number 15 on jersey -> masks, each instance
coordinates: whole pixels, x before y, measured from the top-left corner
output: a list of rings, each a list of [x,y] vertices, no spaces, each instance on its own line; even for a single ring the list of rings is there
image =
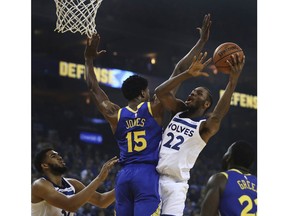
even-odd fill
[[[135,151],[139,152],[145,150],[147,146],[147,143],[145,138],[146,132],[144,131],[134,131],[132,132],[128,132],[126,137],[128,145],[128,152],[132,152]],[[133,143],[135,143],[134,145],[133,147]]]

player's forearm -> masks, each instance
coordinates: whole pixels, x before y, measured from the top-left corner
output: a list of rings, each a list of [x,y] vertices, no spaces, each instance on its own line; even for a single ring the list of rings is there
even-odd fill
[[[112,204],[115,200],[115,191],[114,189],[112,190],[102,194],[100,200],[100,207],[102,208],[106,208]]]
[[[193,48],[177,63],[175,71],[171,76],[175,73],[174,77],[175,76],[183,72],[189,68],[193,59],[194,56],[198,56],[204,47],[206,43],[206,41],[199,39]]]
[[[77,211],[77,209],[87,202],[90,198],[95,192],[97,188],[101,185],[103,181],[100,178],[96,177],[91,183],[76,194],[73,196],[69,197],[69,209],[65,209],[73,212]]]
[[[93,59],[91,58],[85,58],[85,70],[86,82],[89,89],[91,89],[99,87],[98,80],[97,82],[96,76],[94,72]]]
[[[220,121],[226,115],[229,110],[231,101],[231,98],[236,87],[238,79],[233,79],[235,80],[230,80],[227,85],[223,95],[222,96],[219,100],[217,104],[214,109],[213,114],[213,116],[218,118]]]
[[[206,43],[206,41],[199,39],[193,48],[178,62],[171,76],[170,75],[170,79],[182,73],[190,67],[192,61],[194,56],[198,56],[201,51]],[[178,90],[180,86],[180,84],[171,90],[171,92],[174,96]]]
[[[89,90],[91,91],[94,98],[96,102],[96,104],[99,104],[106,100],[109,100],[108,96],[106,94],[100,87],[94,71],[93,60],[92,58],[85,58],[85,70],[86,82]]]
[[[179,74],[176,76],[166,81],[160,85],[155,89],[155,92],[157,96],[159,99],[164,95],[167,95],[165,94],[170,93],[170,91],[174,89],[185,80],[186,80],[191,77],[189,74],[184,72],[184,73]]]

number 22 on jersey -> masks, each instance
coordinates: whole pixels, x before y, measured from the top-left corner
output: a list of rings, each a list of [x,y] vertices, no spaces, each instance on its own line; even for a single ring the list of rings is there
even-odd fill
[[[135,151],[139,152],[144,150],[147,146],[147,143],[145,138],[146,132],[144,131],[135,131],[131,132],[128,132],[126,137],[128,145],[128,152],[132,152]],[[135,143],[134,147],[133,144],[133,143]]]

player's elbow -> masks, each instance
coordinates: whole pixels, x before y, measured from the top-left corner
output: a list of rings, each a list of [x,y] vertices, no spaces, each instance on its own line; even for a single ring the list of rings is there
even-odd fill
[[[69,206],[69,204],[64,208],[62,208],[66,211],[72,212],[76,212],[81,206],[72,205],[70,204]]]
[[[159,86],[155,89],[155,93],[158,98],[159,98],[160,95],[160,98],[163,94],[163,91],[161,91],[161,86]]]
[[[70,212],[75,212],[85,203],[75,202],[73,198],[71,200],[70,198],[63,209]]]
[[[170,92],[162,91],[164,90],[160,87],[162,86],[160,86],[155,89],[155,93],[157,97],[161,102],[161,100],[165,100],[165,99],[170,97],[171,95],[171,93]]]
[[[100,202],[98,205],[98,207],[103,208],[107,208],[110,204],[106,202]]]

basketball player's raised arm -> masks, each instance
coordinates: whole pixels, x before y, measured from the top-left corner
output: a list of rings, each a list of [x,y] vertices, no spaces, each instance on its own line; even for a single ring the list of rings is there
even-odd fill
[[[85,70],[86,82],[89,89],[92,94],[97,107],[104,117],[108,120],[110,124],[115,124],[115,116],[117,116],[117,112],[120,108],[119,106],[111,102],[106,94],[100,87],[94,71],[93,59],[97,57],[102,53],[107,52],[103,50],[99,51],[98,53],[98,48],[100,40],[100,38],[99,34],[94,34],[91,39],[87,38],[87,43],[84,55],[85,59]]]
[[[198,56],[204,47],[209,38],[210,32],[211,23],[212,23],[210,19],[210,14],[206,14],[208,15],[205,15],[202,23],[202,27],[200,28],[201,27],[196,28],[199,30],[200,36],[199,40],[197,42],[191,50],[177,63],[175,67],[173,72],[170,77],[171,78],[178,75],[178,74],[182,73],[187,70],[190,66],[194,56]],[[178,87],[172,88],[174,89],[170,92],[175,95],[180,85],[176,86]]]
[[[189,69],[182,73],[166,81],[156,88],[155,92],[156,92],[157,97],[165,108],[173,112],[178,112],[185,109],[186,106],[182,100],[176,98],[174,94],[171,91],[174,89],[184,81],[192,77],[205,76],[210,76],[206,73],[201,71],[210,63],[211,59],[210,57],[206,62],[205,59],[207,55],[206,51],[205,54],[200,53],[197,57],[195,55],[192,62],[192,63],[189,68]]]
[[[230,66],[231,70],[229,80],[223,95],[222,96],[218,101],[213,111],[209,117],[206,122],[203,123],[203,127],[201,127],[200,132],[200,134],[203,140],[207,142],[214,135],[218,132],[222,120],[229,110],[230,106],[231,98],[236,87],[238,82],[239,77],[242,71],[243,67],[245,63],[245,57],[244,55],[242,60],[240,60],[239,55],[234,56],[233,54],[230,61],[228,62]]]

